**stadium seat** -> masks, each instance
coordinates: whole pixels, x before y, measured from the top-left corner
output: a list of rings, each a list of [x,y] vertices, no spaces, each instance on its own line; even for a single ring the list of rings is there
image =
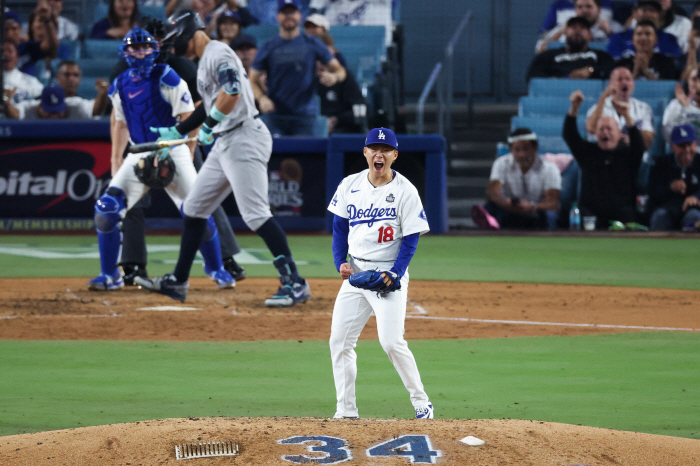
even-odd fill
[[[525,96],[520,98],[518,116],[545,116],[562,117],[567,113],[570,106],[570,102],[568,97],[537,97]],[[596,99],[585,99],[579,111],[580,114],[585,114],[596,103]]]
[[[149,6],[139,5],[139,12],[141,17],[146,16],[152,16],[159,19],[163,20],[166,18],[165,13],[165,6]],[[108,4],[103,2],[99,2],[94,5],[93,16],[93,23],[101,20],[107,16],[108,10]]]
[[[113,57],[117,60],[119,58],[118,51],[122,41],[114,40],[102,40],[88,39],[84,41],[83,54],[84,58],[101,59],[108,59]]]
[[[538,97],[552,97],[559,96],[568,98],[573,91],[577,90],[581,90],[586,98],[591,99],[597,99],[604,88],[601,80],[580,80],[566,79],[544,78],[532,78],[529,84],[529,96]]]
[[[654,81],[638,80],[636,83],[634,93],[634,97],[641,100],[645,100],[648,98],[657,98],[659,99],[674,98],[674,88],[676,84],[676,81],[666,80]]]
[[[571,153],[570,149],[564,140],[562,136],[542,136],[538,135],[539,154],[543,154],[550,153],[556,154],[567,153]]]
[[[511,130],[520,127],[525,127],[530,129],[539,136],[552,137],[562,137],[564,119],[564,115],[557,117],[522,117],[516,116],[511,119]],[[582,135],[585,135],[585,116],[579,116],[577,120],[577,125],[579,130]]]
[[[608,41],[603,42],[589,42],[589,49],[607,51]],[[557,41],[553,42],[549,42],[547,45],[547,50],[563,48],[566,44],[564,42]]]
[[[279,35],[279,27],[275,25],[252,25],[244,29],[245,33],[255,37],[258,43],[258,49],[265,42]]]
[[[115,56],[114,58],[86,58],[79,61],[82,71],[83,77],[101,77],[108,79],[114,67],[119,60],[119,58]]]
[[[60,47],[65,47],[67,55],[64,59],[73,60],[77,60],[80,58],[81,48],[81,42],[77,40],[73,41],[69,40],[60,40]]]
[[[97,93],[95,89],[95,82],[97,78],[89,77],[83,77],[80,84],[78,88],[77,94],[81,97],[88,99],[93,99],[96,97]]]

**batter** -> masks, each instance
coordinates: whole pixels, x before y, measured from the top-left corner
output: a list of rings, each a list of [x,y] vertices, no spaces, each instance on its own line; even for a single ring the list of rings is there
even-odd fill
[[[334,214],[333,237],[333,252],[335,264],[343,280],[333,311],[330,346],[337,399],[335,418],[359,418],[355,392],[355,382],[357,373],[355,345],[371,314],[375,313],[380,343],[397,371],[410,395],[417,419],[433,419],[433,406],[424,390],[415,360],[403,337],[409,280],[408,265],[415,252],[420,235],[429,231],[427,219],[416,188],[405,177],[390,168],[398,156],[398,143],[393,131],[383,128],[374,128],[368,134],[363,152],[369,168],[357,174],[346,177],[339,185],[328,210]],[[377,293],[353,287],[348,281],[350,274],[371,269],[391,272],[401,280],[401,288],[395,292]],[[383,273],[385,284],[393,283],[390,273]]]
[[[263,239],[275,259],[274,264],[280,274],[281,288],[264,303],[272,307],[288,307],[311,298],[309,284],[300,276],[288,246],[286,235],[272,215],[269,204],[267,164],[272,152],[272,138],[265,124],[258,119],[251,85],[241,61],[227,44],[211,40],[204,32],[204,23],[199,14],[188,9],[168,19],[170,30],[163,41],[174,38],[175,54],[196,54],[199,58],[197,77],[197,88],[204,101],[187,120],[176,126],[151,129],[166,139],[176,139],[202,125],[198,135],[199,144],[214,144],[196,179],[192,192],[187,197],[183,206],[185,218],[179,258],[174,273],[150,280],[140,278],[137,282],[147,289],[184,301],[187,293],[189,273],[199,244],[205,232],[206,219],[232,191],[244,222]]]
[[[150,189],[137,178],[133,167],[150,152],[132,153],[122,160],[122,155],[128,142],[136,144],[154,141],[158,137],[148,129],[152,125],[173,124],[190,116],[194,108],[187,84],[167,65],[154,63],[160,49],[159,43],[146,31],[136,27],[127,33],[120,48],[120,56],[129,64],[129,69],[120,74],[111,85],[109,91],[113,106],[110,129],[112,141],[112,179],[106,191],[95,204],[95,224],[98,236],[101,266],[101,274],[88,282],[89,289],[95,291],[117,290],[124,287],[124,281],[117,265],[121,248],[120,222],[127,210],[135,205]],[[205,262],[204,270],[222,289],[235,286],[235,279],[223,268],[218,233],[212,217],[205,218],[205,235],[198,245]],[[176,168],[173,180],[164,189],[179,209],[192,187],[197,174],[192,161],[190,149],[185,144],[169,149]],[[165,156],[168,148],[158,152]]]

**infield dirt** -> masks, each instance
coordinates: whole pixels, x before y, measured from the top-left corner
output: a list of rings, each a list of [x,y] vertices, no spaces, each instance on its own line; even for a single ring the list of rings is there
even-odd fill
[[[308,454],[303,445],[279,445],[276,441],[295,435],[323,435],[347,439],[353,458],[343,464],[409,464],[406,458],[368,458],[365,449],[403,435],[429,435],[433,448],[443,453],[437,463],[468,465],[635,465],[674,466],[700,464],[700,442],[696,440],[533,421],[507,420],[339,420],[296,418],[206,418],[160,420],[0,437],[0,465],[30,465],[277,464],[288,464],[280,456]],[[313,300],[285,310],[266,309],[261,303],[279,286],[274,279],[246,279],[233,290],[218,290],[208,279],[194,279],[186,304],[133,288],[109,293],[88,292],[83,278],[41,279],[3,279],[0,288],[0,339],[49,340],[163,340],[194,341],[328,339],[333,305],[340,280],[310,280]],[[524,336],[577,335],[638,330],[638,326],[700,329],[700,291],[525,284],[412,281],[410,285],[406,339],[491,338]],[[174,446],[180,443],[233,440],[240,444],[241,456],[177,461]],[[545,325],[424,319],[427,317],[547,323],[612,325],[616,327]],[[484,446],[470,447],[457,441],[471,434],[486,441]],[[192,311],[151,311],[142,309],[164,306],[191,307]],[[375,321],[371,319],[361,338],[377,339]]]

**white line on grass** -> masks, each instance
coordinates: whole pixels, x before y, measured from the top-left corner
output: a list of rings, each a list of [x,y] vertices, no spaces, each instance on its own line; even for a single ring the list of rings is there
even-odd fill
[[[466,322],[487,323],[497,323],[515,325],[531,325],[554,326],[582,327],[589,328],[633,329],[640,330],[675,331],[700,332],[700,329],[688,328],[659,327],[645,326],[610,325],[606,324],[572,323],[543,322],[527,321],[503,320],[480,319],[468,318],[461,318],[439,317],[428,316],[406,315],[407,318],[431,320],[440,320]]]

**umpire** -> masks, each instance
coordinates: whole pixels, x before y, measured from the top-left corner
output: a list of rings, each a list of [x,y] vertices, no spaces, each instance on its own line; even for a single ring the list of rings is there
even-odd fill
[[[134,277],[139,276],[148,278],[146,267],[147,261],[145,215],[145,210],[149,208],[151,204],[150,192],[132,208],[128,210],[122,222],[122,230],[123,238],[120,265],[124,271],[124,283],[128,286],[134,286]],[[241,251],[227,216],[221,205],[212,215],[215,221],[219,234],[224,267],[233,277],[237,282],[247,277],[245,271],[235,260],[233,256]],[[187,84],[195,106],[202,100],[196,86],[197,67],[192,61],[184,57],[175,55],[167,52],[172,48],[172,44],[163,44],[162,51],[155,63],[167,63]],[[161,20],[147,16],[142,19],[143,28],[159,40],[165,36],[165,29]],[[125,61],[120,60],[114,68],[110,77],[110,83],[128,67]],[[199,171],[203,163],[202,149],[196,145],[194,152],[194,168]]]

